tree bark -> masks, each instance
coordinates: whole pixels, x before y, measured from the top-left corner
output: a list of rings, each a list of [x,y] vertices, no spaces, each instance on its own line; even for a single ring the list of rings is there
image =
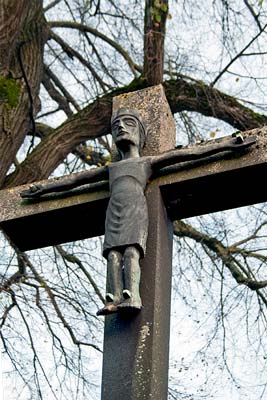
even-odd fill
[[[140,89],[145,86],[141,82],[139,85],[131,86],[122,88],[100,98],[69,119],[45,138],[40,143],[17,169],[5,179],[3,187],[10,187],[48,178],[54,170],[67,156],[70,152],[74,151],[76,146],[85,141],[99,137],[110,132],[110,121],[112,109],[112,96]],[[200,82],[193,83],[189,83],[183,79],[178,79],[177,81],[171,80],[164,83],[165,92],[171,108],[174,113],[179,111],[188,110],[202,113],[203,115],[216,117],[230,124],[239,130],[248,130],[266,125],[267,121],[267,117],[256,113],[244,106],[233,98]],[[203,104],[205,98],[205,104]]]
[[[101,99],[97,100],[89,106],[69,119],[53,132],[45,137],[37,147],[28,155],[27,159],[18,166],[15,172],[9,175],[4,182],[4,187],[16,186],[25,183],[29,183],[38,180],[47,178],[62,161],[80,144],[87,140],[102,136],[109,133],[111,115],[112,101],[112,96],[105,96]]]
[[[188,224],[187,224],[182,221],[175,221],[173,225],[174,230],[174,234],[178,237],[188,237],[200,243],[205,246],[214,253],[217,257],[221,259],[232,275],[235,280],[236,280],[237,284],[246,286],[252,290],[258,290],[267,287],[267,280],[259,281],[252,279],[250,271],[244,268],[241,270],[240,265],[234,257],[234,253],[242,252],[240,248],[238,252],[238,248],[233,249],[232,246],[227,247],[223,245],[223,243],[214,237],[212,237],[197,230]]]
[[[30,2],[26,0],[17,1],[15,0],[2,0],[0,7],[0,76],[7,76],[9,72],[12,61],[13,56],[22,27],[30,8]]]
[[[166,27],[166,23],[168,12],[168,0],[162,0],[157,1],[153,0],[147,0],[145,8],[144,41],[144,59],[143,78],[148,86],[152,86],[161,83],[163,80],[164,58],[164,44]]]
[[[18,150],[23,142],[26,134],[29,129],[34,130],[34,118],[39,109],[40,102],[38,97],[42,75],[43,59],[43,51],[45,40],[45,20],[43,15],[42,4],[41,0],[28,1],[6,0],[1,6],[0,12],[1,18],[0,43],[1,55],[1,61],[5,60],[1,66],[0,85],[1,92],[0,101],[0,112],[1,116],[0,127],[0,158],[1,162],[0,175],[0,187],[3,182],[10,167],[14,161]]]
[[[259,114],[238,102],[236,98],[230,96],[220,91],[205,84],[204,82],[198,81],[192,83],[180,78],[176,80],[169,80],[164,83],[166,95],[173,113],[184,111],[193,111],[209,117],[213,117],[228,123],[238,130],[242,131],[259,127],[265,125],[267,122],[267,116]]]

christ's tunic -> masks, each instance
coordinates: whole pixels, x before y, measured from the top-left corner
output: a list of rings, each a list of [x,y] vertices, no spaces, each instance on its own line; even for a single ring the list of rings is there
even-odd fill
[[[109,171],[110,198],[107,210],[105,226],[105,234],[103,255],[106,259],[110,250],[115,249],[123,251],[127,246],[134,246],[138,248],[140,252],[140,256],[144,258],[146,247],[148,228],[148,213],[146,200],[144,192],[149,179],[152,173],[151,164],[151,157],[142,157],[127,159],[108,165]]]

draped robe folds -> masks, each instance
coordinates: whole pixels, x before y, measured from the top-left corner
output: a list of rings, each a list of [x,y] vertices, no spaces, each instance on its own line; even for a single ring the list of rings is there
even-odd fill
[[[110,197],[106,215],[105,230],[105,235],[103,251],[103,255],[106,259],[110,250],[115,250],[122,251],[129,246],[134,246],[139,249],[141,258],[145,255],[148,230],[148,213],[146,200],[144,192],[149,179],[152,174],[151,162],[152,156],[127,159],[108,165],[109,173]]]

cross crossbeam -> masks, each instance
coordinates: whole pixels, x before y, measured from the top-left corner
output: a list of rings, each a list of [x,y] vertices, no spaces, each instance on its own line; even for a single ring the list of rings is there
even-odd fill
[[[189,162],[166,168],[163,176],[155,178],[151,184],[160,187],[169,216],[171,220],[180,219],[217,211],[239,207],[266,201],[266,193],[265,188],[260,179],[267,172],[267,127],[246,132],[247,136],[257,136],[257,144],[247,152],[241,155],[220,155],[199,161]],[[83,186],[66,193],[48,195],[41,200],[33,201],[21,200],[20,194],[28,185],[0,191],[0,226],[10,237],[19,248],[24,251],[76,240],[88,238],[104,234],[105,213],[109,197],[108,182]],[[25,235],[25,226],[27,226],[27,235]],[[86,219],[87,224],[80,223]],[[40,181],[41,185],[48,181]]]
[[[144,307],[136,316],[128,318],[117,314],[106,317],[105,324],[102,390],[102,400],[114,400],[127,398],[129,400],[166,400],[168,380],[168,355],[170,320],[171,270],[172,250],[172,224],[173,220],[256,203],[266,200],[265,188],[258,177],[264,176],[267,169],[267,128],[246,132],[247,136],[257,136],[257,144],[240,154],[225,153],[199,161],[187,162],[166,168],[148,184],[146,192],[149,214],[149,226],[146,256],[142,262],[141,295]],[[0,226],[21,251],[97,236],[104,234],[105,214],[109,198],[109,194],[107,182],[100,183],[76,189],[68,193],[48,195],[37,201],[21,200],[20,194],[27,186],[18,187],[0,192]],[[115,112],[121,106],[139,109],[149,128],[149,133],[143,155],[154,155],[174,148],[175,140],[175,125],[161,85],[148,89],[115,98],[113,106]]]

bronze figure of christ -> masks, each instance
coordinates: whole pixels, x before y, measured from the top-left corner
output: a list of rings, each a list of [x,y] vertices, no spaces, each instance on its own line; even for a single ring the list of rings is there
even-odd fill
[[[222,152],[228,151],[232,152],[243,150],[255,142],[254,137],[244,141],[233,137],[222,142],[216,142],[192,148],[176,149],[154,156],[148,156],[140,157],[140,152],[145,143],[146,127],[137,111],[132,109],[119,109],[112,119],[111,124],[112,136],[120,157],[120,161],[114,162],[106,166],[93,169],[76,174],[63,181],[52,182],[45,185],[32,185],[29,189],[22,192],[21,196],[27,198],[38,198],[44,194],[69,190],[82,185],[105,180],[109,180],[110,192],[110,198],[106,215],[103,256],[107,259],[108,290],[105,306],[97,312],[97,315],[106,315],[117,312],[133,312],[138,311],[143,307],[139,291],[141,271],[140,266],[140,259],[145,256],[148,230],[148,213],[145,195],[145,189],[151,177],[164,167],[182,162],[200,159]]]

